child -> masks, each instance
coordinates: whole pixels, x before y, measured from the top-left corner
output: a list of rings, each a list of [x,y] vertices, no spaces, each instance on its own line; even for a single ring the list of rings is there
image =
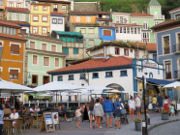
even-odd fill
[[[118,126],[120,130],[121,118],[121,112],[120,107],[121,106],[117,105],[117,108],[115,112],[116,125],[116,129],[118,129]]]
[[[81,111],[80,107],[77,107],[76,112],[75,110],[75,115],[77,119],[77,122],[76,127],[79,128],[80,128],[81,118]]]
[[[175,108],[173,104],[171,104],[170,107],[170,112],[171,116],[175,116]]]

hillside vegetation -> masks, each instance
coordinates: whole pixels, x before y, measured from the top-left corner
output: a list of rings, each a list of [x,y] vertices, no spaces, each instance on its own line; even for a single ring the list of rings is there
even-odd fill
[[[146,12],[146,9],[148,4],[150,0],[74,0],[77,1],[100,1],[101,3],[101,9],[104,11],[109,11],[111,8],[113,11],[122,12]],[[169,17],[169,10],[179,7],[180,7],[180,0],[158,0],[162,6],[162,10],[163,14],[165,14],[168,19]]]

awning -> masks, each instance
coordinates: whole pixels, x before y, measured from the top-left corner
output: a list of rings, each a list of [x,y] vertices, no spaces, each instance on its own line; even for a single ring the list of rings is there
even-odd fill
[[[55,31],[57,34],[62,35],[70,36],[74,36],[78,37],[83,38],[83,35],[81,33],[77,32],[69,32],[59,31]]]
[[[175,81],[170,81],[159,79],[150,78],[146,78],[146,82],[149,83],[162,86],[169,84]],[[138,79],[142,80],[143,79],[138,77]]]

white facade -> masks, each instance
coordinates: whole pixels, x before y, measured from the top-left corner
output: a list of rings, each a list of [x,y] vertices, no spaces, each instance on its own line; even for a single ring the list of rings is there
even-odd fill
[[[65,31],[65,16],[57,15],[51,15],[50,21],[51,21],[50,31],[52,32],[53,31]]]
[[[116,24],[116,40],[131,41],[137,41],[141,42],[142,40],[142,26],[124,25],[119,25],[117,26]]]
[[[7,0],[7,7],[21,8],[26,8],[26,3],[25,5],[26,1],[27,0]]]

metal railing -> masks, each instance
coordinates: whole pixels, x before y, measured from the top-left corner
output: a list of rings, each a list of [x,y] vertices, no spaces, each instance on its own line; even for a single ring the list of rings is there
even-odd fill
[[[171,72],[165,72],[165,75],[166,79],[171,79],[172,77],[172,76]]]

